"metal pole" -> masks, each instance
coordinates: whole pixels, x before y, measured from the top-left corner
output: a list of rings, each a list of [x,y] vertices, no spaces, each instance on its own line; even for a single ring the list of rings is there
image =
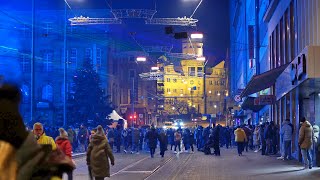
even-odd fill
[[[204,96],[204,114],[207,114],[207,101],[206,86],[206,64],[207,64],[205,61],[204,66],[204,72],[203,76],[204,82],[204,86],[203,90]]]
[[[132,83],[132,103],[131,101],[132,105],[132,116],[133,118],[132,123],[132,127],[134,127],[134,119],[135,121],[134,114],[134,104],[135,98],[134,83],[134,77],[131,79],[133,80]]]
[[[64,67],[64,77],[63,79],[64,83],[64,87],[63,108],[63,125],[65,128],[67,121],[66,117],[66,113],[67,93],[67,62],[67,58],[66,41],[67,25],[67,5],[65,2],[65,6],[64,23],[64,49],[63,53],[64,53],[63,59]]]
[[[256,41],[255,48],[256,46],[255,51],[256,49],[255,57],[256,69],[256,73],[257,75],[260,74],[260,58],[259,60],[260,56],[259,57],[260,49],[260,41],[259,30],[260,32],[259,23],[260,23],[259,20],[259,0],[255,0],[255,28],[256,26],[255,33],[256,37],[255,38]]]
[[[31,91],[30,96],[31,100],[30,115],[30,121],[31,123],[33,119],[34,109],[34,77],[35,55],[35,49],[34,51],[35,45],[35,39],[34,41],[35,35],[35,0],[32,0],[32,29],[31,46],[31,63],[30,61],[31,67],[31,71],[30,76],[31,74]]]

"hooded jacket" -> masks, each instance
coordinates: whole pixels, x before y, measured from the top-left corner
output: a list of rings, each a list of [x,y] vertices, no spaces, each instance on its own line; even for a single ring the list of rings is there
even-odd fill
[[[306,122],[303,122],[299,131],[299,144],[302,149],[310,149],[312,145],[313,139],[314,133],[313,135],[313,130],[311,125],[308,121],[304,121]]]
[[[292,131],[293,133],[292,127],[288,124],[291,122],[286,121],[285,120],[281,129],[281,135],[283,136],[283,140],[286,141],[291,141],[292,139],[292,134],[293,136]]]
[[[235,142],[245,142],[247,141],[247,137],[245,132],[242,128],[238,128],[234,131],[235,137]]]
[[[56,144],[60,150],[61,149],[64,153],[65,155],[71,158],[72,158],[72,147],[70,141],[69,142],[68,137],[64,137],[58,136],[56,139]]]
[[[92,139],[89,145],[87,155],[87,163],[91,168],[92,176],[97,177],[110,177],[110,171],[109,158],[113,166],[114,162],[114,157],[111,149],[107,139],[104,134],[97,133],[97,134],[92,135]]]

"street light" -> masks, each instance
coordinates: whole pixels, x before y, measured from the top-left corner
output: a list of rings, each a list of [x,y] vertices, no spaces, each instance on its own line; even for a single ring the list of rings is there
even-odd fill
[[[191,39],[203,39],[203,34],[201,33],[195,33],[191,34]]]
[[[138,62],[145,62],[146,61],[146,57],[137,57],[136,60]]]
[[[204,57],[197,57],[196,60],[199,61],[205,61],[207,59]]]

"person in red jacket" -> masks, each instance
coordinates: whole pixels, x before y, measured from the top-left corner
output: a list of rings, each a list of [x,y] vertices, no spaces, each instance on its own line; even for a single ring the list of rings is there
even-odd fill
[[[71,159],[72,157],[72,146],[68,138],[68,134],[67,133],[63,128],[59,128],[59,132],[60,134],[56,139],[55,141],[58,148],[67,156]],[[66,174],[68,174],[68,180],[72,180],[73,179],[72,175],[72,171]]]

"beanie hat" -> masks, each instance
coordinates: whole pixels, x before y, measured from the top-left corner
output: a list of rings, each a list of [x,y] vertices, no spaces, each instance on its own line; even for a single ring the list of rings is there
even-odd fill
[[[68,138],[68,134],[63,128],[59,128],[60,137]]]
[[[98,125],[97,128],[96,134],[99,135],[104,135],[104,131],[101,125]]]

